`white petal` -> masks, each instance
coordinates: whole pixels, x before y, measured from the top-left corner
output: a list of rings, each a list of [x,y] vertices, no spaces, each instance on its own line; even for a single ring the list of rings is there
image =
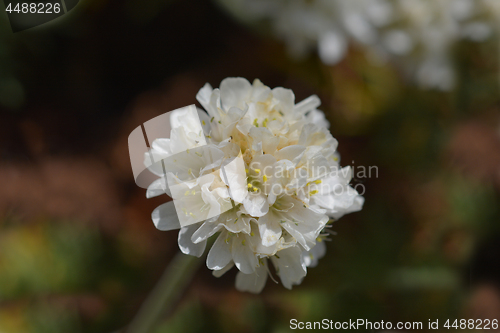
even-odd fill
[[[327,211],[327,214],[331,217],[337,220],[338,219],[344,215],[352,212],[356,212],[361,210],[363,206],[364,202],[364,198],[362,196],[358,195],[357,196],[356,195],[352,201],[351,201],[349,206],[335,206],[333,210],[331,211]],[[342,201],[336,199],[335,203],[337,204]]]
[[[294,94],[292,90],[283,88],[281,87],[277,87],[272,90],[273,97],[279,101],[279,105],[276,105],[276,109],[277,111],[281,111],[286,115],[292,115],[292,114],[294,107],[295,98]]]
[[[276,244],[280,238],[282,233],[282,229],[280,223],[280,217],[278,216],[271,210],[269,213],[263,216],[258,219],[259,230],[262,238],[262,245],[266,246],[270,246]]]
[[[227,202],[221,199],[219,194],[223,194],[223,197],[228,197],[227,188],[219,188],[210,192],[209,186],[212,184],[208,183],[201,187],[201,194],[204,203],[209,205],[209,209],[207,214],[203,219],[208,219],[220,216],[220,214],[232,208],[231,202]]]
[[[274,154],[278,146],[280,140],[279,137],[273,135],[267,128],[261,127],[252,127],[250,130],[249,135],[253,140],[253,144],[254,146],[259,143],[262,143],[262,147],[263,151],[266,155]]]
[[[310,209],[305,207],[297,200],[285,198],[289,201],[294,203],[294,206],[289,211],[279,213],[287,222],[281,223],[282,227],[288,231],[291,235],[295,237],[300,244],[307,250],[313,247],[316,243],[316,239],[328,220],[328,216],[316,213]]]
[[[324,241],[318,241],[317,243],[311,250],[307,251],[303,251],[303,254],[302,252],[304,262],[307,267],[313,267],[317,266],[319,259],[321,259],[326,253],[326,245]]]
[[[206,245],[206,240],[195,244],[192,242],[191,238],[194,232],[199,228],[201,224],[196,224],[185,227],[182,227],[179,232],[178,237],[178,242],[180,250],[185,254],[191,255],[193,256],[200,257],[203,253],[205,249]]]
[[[189,136],[194,135],[197,140],[201,140],[199,145],[206,145],[205,139],[203,135],[199,135],[203,133],[201,121],[200,121],[198,112],[195,106],[191,105],[186,107],[180,108],[170,112],[170,125],[172,129],[183,128],[188,135]]]
[[[317,107],[321,105],[321,101],[317,95],[312,95],[300,102],[300,103],[296,104],[294,108],[296,113],[304,114],[307,112],[317,108]]]
[[[210,124],[212,125],[212,129],[214,130],[214,127],[218,129],[218,121],[222,118],[224,114],[223,113],[221,109],[220,111],[220,90],[218,89],[214,89],[210,95],[210,98],[207,105],[204,105],[204,107],[207,112],[210,116],[210,118],[214,117],[214,122]],[[212,138],[216,133],[217,135],[217,131],[213,132],[212,133]]]
[[[230,195],[233,200],[238,203],[242,203],[248,194],[248,191],[246,179],[245,165],[243,159],[239,157],[236,157],[229,163],[221,167],[220,174],[221,178],[225,184],[229,186]]]
[[[178,229],[181,227],[179,221],[174,205],[173,201],[171,201],[158,206],[152,213],[152,219],[157,229],[164,231]]]
[[[227,230],[233,233],[238,233],[242,232],[249,235],[251,231],[250,222],[253,218],[249,217],[251,216],[242,215],[241,211],[237,211],[238,208],[234,209],[225,213],[219,218],[219,222],[224,224]]]
[[[199,91],[196,96],[196,98],[201,105],[207,110],[209,109],[210,99],[213,90],[210,84],[206,83]]]
[[[334,207],[335,201],[334,196],[330,195],[325,195],[317,194],[313,196],[312,197],[310,203],[321,207],[327,209],[333,209]]]
[[[330,133],[326,128],[310,123],[305,125],[302,129],[299,139],[299,144],[303,145],[308,147],[314,145],[319,146],[327,144],[331,145],[334,150],[336,149],[338,144],[336,140],[332,137]]]
[[[253,274],[245,274],[240,271],[236,277],[236,286],[237,290],[244,292],[248,292],[257,294],[261,292],[266,284],[268,272],[267,273],[266,263],[257,268]]]
[[[204,221],[201,225],[193,234],[191,238],[192,242],[194,243],[198,243],[207,239],[213,235],[223,227],[218,223],[216,222]]]
[[[234,267],[234,262],[231,261],[230,263],[225,266],[225,267],[220,270],[215,270],[211,273],[216,277],[218,278],[220,277],[232,268]]]
[[[329,193],[334,192],[339,185],[342,186],[348,185],[352,178],[352,174],[353,170],[349,165],[341,169],[336,169],[326,176],[322,180],[320,187],[320,192],[325,193]]]
[[[263,102],[267,100],[271,92],[271,89],[263,84],[259,79],[255,79],[252,84],[252,88],[251,100],[257,102]]]
[[[222,231],[208,253],[207,262],[207,268],[214,270],[221,270],[230,262],[232,258],[230,248],[230,244],[225,242],[228,235],[226,231]]]
[[[272,155],[268,154],[264,154],[255,156],[249,166],[250,175],[253,176],[254,180],[261,183],[260,187],[261,193],[267,195],[273,190],[273,186],[275,182],[277,176],[275,172],[274,167],[276,160]],[[260,193],[252,193],[249,195],[258,194]],[[269,202],[274,202],[274,200],[269,200]]]
[[[363,196],[359,195],[355,198],[353,205],[350,208],[350,212],[355,212],[360,211],[363,207],[364,202],[365,200]]]
[[[302,253],[301,249],[297,246],[291,247],[278,252],[277,254],[279,258],[275,256],[271,257],[271,259],[283,284],[287,289],[291,289],[293,284],[299,284],[307,272],[305,264],[302,257]]]
[[[329,122],[326,118],[324,112],[321,111],[316,109],[312,109],[306,116],[306,121],[322,127],[328,128],[330,127],[330,123]]]
[[[161,152],[158,151],[153,148],[144,154],[144,165],[154,174],[160,177],[165,175],[162,166],[161,160],[167,157],[171,153]]]
[[[210,121],[211,117],[203,110],[199,108],[197,108],[198,115],[200,122],[201,120],[201,125],[203,129],[203,131],[205,135],[209,135],[211,130]]]
[[[221,209],[221,205],[218,201],[218,197],[214,197],[217,193],[215,191],[211,192],[208,191],[208,187],[214,182],[215,176],[212,174],[202,176],[192,181],[183,182],[174,176],[170,177],[170,174],[167,174],[168,185],[171,190],[174,203],[181,226],[187,226],[199,222],[201,222],[209,218],[220,214]]]
[[[305,146],[295,145],[290,145],[292,146],[288,146],[281,149],[274,155],[278,161],[281,160],[285,159],[290,161],[295,165],[300,161],[306,149],[306,147]]]
[[[155,197],[160,195],[165,194],[165,192],[164,188],[166,187],[165,180],[164,178],[159,178],[154,181],[149,185],[146,193],[146,197],[149,198]]]
[[[268,257],[274,255],[278,249],[279,245],[267,246],[262,245],[262,239],[257,223],[251,223],[251,228],[252,232],[247,238],[250,242],[251,249],[253,252],[261,257]]]
[[[269,210],[269,205],[266,197],[262,194],[253,193],[249,193],[243,202],[244,207],[248,214],[254,217],[259,217],[265,215]]]
[[[258,264],[256,256],[251,249],[251,245],[249,240],[246,235],[242,234],[238,234],[233,236],[232,237],[232,252],[233,260],[237,268],[243,273],[248,274],[253,273]]]
[[[244,78],[226,78],[221,82],[220,87],[221,98],[222,106],[225,110],[229,110],[232,107],[237,107],[242,109],[251,92],[252,85]]]
[[[169,155],[172,153],[170,145],[170,141],[171,142],[169,138],[158,138],[153,141],[152,146],[153,150],[157,153],[160,154]]]

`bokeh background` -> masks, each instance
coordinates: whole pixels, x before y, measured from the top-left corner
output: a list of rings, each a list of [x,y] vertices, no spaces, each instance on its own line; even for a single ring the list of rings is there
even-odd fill
[[[288,332],[291,317],[305,322],[327,318],[337,321],[362,318],[374,321],[421,321],[466,318],[500,319],[500,100],[498,35],[480,44],[465,41],[453,46],[458,82],[450,92],[419,89],[391,64],[373,64],[362,50],[351,46],[345,59],[335,66],[325,66],[314,53],[299,61],[289,58],[284,45],[268,34],[242,25],[215,3],[206,0],[158,1],[83,0],[68,14],[48,24],[13,35],[5,13],[0,16],[0,333],[117,332],[127,326],[177,251],[177,233],[156,231],[149,214],[168,197],[146,199],[145,190],[134,185],[126,139],[133,128],[157,115],[195,102],[195,94],[207,81],[216,88],[224,77],[260,78],[268,87],[283,86],[294,90],[297,102],[314,93],[319,95],[334,136],[339,140],[343,165],[378,166],[378,177],[354,179],[366,187],[364,210],[336,221],[328,252],[317,268],[310,269],[303,283],[290,291],[269,281],[261,295],[242,294],[234,289],[235,270],[217,279],[202,265],[174,308],[163,314],[153,332]]]

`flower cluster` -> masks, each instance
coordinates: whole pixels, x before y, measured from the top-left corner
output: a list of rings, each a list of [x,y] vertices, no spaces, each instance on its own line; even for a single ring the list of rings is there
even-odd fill
[[[360,210],[364,200],[349,184],[352,176],[350,167],[340,168],[336,141],[327,129],[329,125],[323,113],[316,108],[321,104],[318,96],[312,96],[296,104],[293,91],[279,87],[271,89],[256,79],[252,85],[244,78],[227,78],[221,82],[220,89],[214,89],[207,83],[196,96],[205,110],[194,114],[185,110],[173,111],[170,120],[171,131],[170,138],[154,140],[150,153],[157,159],[165,162],[161,165],[149,165],[150,170],[161,177],[146,190],[148,198],[166,193],[174,199],[175,213],[171,201],[160,206],[152,214],[153,221],[159,230],[180,229],[178,240],[181,252],[200,257],[205,249],[209,237],[216,235],[216,239],[207,256],[207,265],[218,278],[234,266],[239,270],[236,280],[236,289],[257,293],[262,290],[270,273],[269,264],[273,265],[284,286],[289,289],[303,280],[309,267],[313,267],[326,251],[323,231],[331,219],[338,219],[344,214]]]
[[[450,54],[453,45],[458,41],[464,39],[479,41],[487,39],[498,26],[500,15],[500,2],[496,0],[311,0],[219,0],[228,10],[240,19],[252,24],[265,22],[269,24],[277,37],[285,42],[292,56],[301,57],[313,49],[317,49],[319,56],[325,64],[333,65],[343,59],[351,43],[365,48],[372,58],[382,62],[389,58],[397,63],[423,87],[448,90],[453,87],[455,78]]]

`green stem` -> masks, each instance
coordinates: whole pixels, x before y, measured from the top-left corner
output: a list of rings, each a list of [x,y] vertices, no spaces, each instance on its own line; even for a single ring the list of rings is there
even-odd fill
[[[159,317],[167,311],[171,310],[174,305],[190,282],[199,265],[205,260],[178,252],[166,269],[154,288],[151,292],[126,330],[127,333],[149,333],[157,322]]]

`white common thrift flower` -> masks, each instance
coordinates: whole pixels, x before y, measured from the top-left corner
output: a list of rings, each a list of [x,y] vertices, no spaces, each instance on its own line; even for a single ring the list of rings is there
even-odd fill
[[[483,41],[489,37],[493,31],[498,31],[500,19],[500,1],[496,0],[218,0],[237,18],[249,24],[259,24],[264,23],[270,26],[274,34],[285,43],[291,56],[299,58],[316,49],[321,60],[328,65],[334,65],[344,58],[350,45],[356,45],[366,50],[371,59],[385,60],[390,59],[397,63],[423,87],[448,90],[453,87],[455,79],[451,54],[452,47],[460,40],[467,39],[478,42]]]
[[[152,214],[153,221],[159,230],[180,229],[178,240],[181,252],[200,257],[205,249],[208,238],[216,234],[216,239],[208,254],[207,266],[217,278],[236,265],[239,272],[236,279],[236,289],[257,293],[262,290],[270,273],[269,264],[273,265],[284,286],[289,289],[303,280],[309,267],[315,266],[326,250],[323,231],[330,218],[338,219],[344,214],[361,210],[364,199],[349,184],[352,176],[350,167],[339,168],[339,157],[336,151],[337,142],[328,131],[328,124],[322,112],[317,109],[321,102],[316,95],[296,104],[293,91],[279,87],[271,89],[256,79],[252,85],[244,78],[227,78],[221,82],[220,89],[214,89],[207,83],[195,97],[207,112],[198,112],[203,132],[195,125],[198,119],[187,111],[173,111],[171,118],[172,132],[169,139],[158,139],[153,142],[151,152],[156,158],[165,159],[164,168],[154,165],[149,169],[161,177],[149,186],[146,196],[151,197],[166,193],[173,198],[178,215],[173,211],[171,202],[159,206]]]

